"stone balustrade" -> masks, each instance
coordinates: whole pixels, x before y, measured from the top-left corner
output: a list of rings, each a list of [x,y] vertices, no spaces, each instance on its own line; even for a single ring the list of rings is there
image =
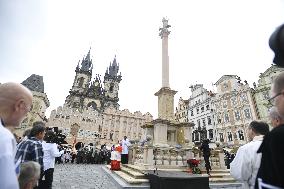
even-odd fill
[[[130,147],[129,148],[129,163],[132,164],[148,165],[150,166],[154,165],[161,166],[177,166],[181,167],[183,166],[187,166],[187,160],[194,158],[201,161],[201,168],[205,167],[204,159],[200,150],[196,148],[190,149],[176,149],[172,147],[166,147],[162,148],[160,147],[146,146],[148,145],[142,146],[135,145]],[[211,151],[210,161],[212,169],[226,169],[223,151],[218,149],[216,149]]]

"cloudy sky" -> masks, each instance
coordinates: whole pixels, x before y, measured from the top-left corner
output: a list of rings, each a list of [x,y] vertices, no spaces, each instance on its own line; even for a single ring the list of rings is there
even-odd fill
[[[284,22],[284,0],[181,0],[177,1],[155,0],[107,0],[103,1],[95,0],[74,0],[0,0],[0,83],[11,81],[21,82],[32,74],[42,75],[45,83],[45,89],[51,104],[47,114],[53,109],[63,104],[68,93],[72,86],[77,63],[86,55],[90,47],[94,66],[93,73],[104,75],[106,69],[116,54],[122,74],[122,78],[119,95],[120,99],[120,109],[128,109],[132,112],[139,110],[143,113],[150,112],[156,119],[157,113],[157,98],[153,95],[161,88],[161,40],[158,35],[158,30],[162,25],[162,17],[168,17],[171,33],[169,37],[170,81],[171,88],[178,91],[175,97],[176,105],[179,97],[188,98],[190,94],[190,84],[202,83],[210,90],[214,90],[213,84],[224,74],[236,74],[251,84],[257,82],[259,74],[272,64],[273,54],[268,46],[268,38],[277,26]]]

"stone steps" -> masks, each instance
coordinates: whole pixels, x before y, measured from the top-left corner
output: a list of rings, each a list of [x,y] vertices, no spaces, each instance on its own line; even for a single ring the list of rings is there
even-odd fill
[[[129,168],[126,166],[121,166],[121,171],[131,176],[136,179],[145,179],[146,177],[143,173],[138,170],[135,170],[131,168]]]
[[[121,166],[121,170],[119,171],[111,171],[114,173],[120,177],[120,178],[124,179],[127,183],[136,185],[137,184],[141,185],[142,184],[150,182],[145,177],[145,175],[139,172],[132,170],[131,169],[124,166]],[[106,166],[110,171],[111,166],[110,165],[106,165]]]
[[[121,165],[121,171],[114,171],[114,173],[121,177],[123,179],[127,182],[133,184],[140,184],[148,182],[148,180],[145,175],[145,171],[153,170],[153,168],[146,168],[143,166],[136,165],[124,164],[125,165]],[[212,183],[234,183],[235,179],[230,176],[229,170],[227,170],[215,169],[210,172],[209,182]],[[182,171],[186,172],[187,169],[183,168],[178,169],[174,168],[170,169],[162,169],[164,171],[170,171],[168,172],[175,171]],[[206,170],[202,170],[202,175],[207,175]],[[110,165],[107,165],[108,169],[110,169]],[[160,170],[162,170],[161,169],[157,169]]]
[[[140,179],[134,178],[127,173],[126,173],[122,171],[115,171],[115,173],[126,181],[127,183],[132,184],[141,184],[150,182],[147,180],[149,179]]]
[[[214,178],[210,177],[209,180],[209,182],[214,183],[225,183],[229,182],[232,183],[237,181],[235,179],[231,177],[223,178],[215,178],[217,177]]]

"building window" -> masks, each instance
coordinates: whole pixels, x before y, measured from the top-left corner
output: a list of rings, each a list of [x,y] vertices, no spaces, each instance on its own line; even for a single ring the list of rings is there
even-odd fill
[[[201,107],[201,113],[204,112],[204,107]]]
[[[208,125],[211,125],[212,124],[211,119],[210,117],[207,117],[208,123]]]
[[[206,126],[205,118],[202,119],[203,126]]]
[[[224,100],[223,103],[223,108],[227,108],[227,100]]]
[[[224,142],[223,133],[219,133],[220,141],[220,142]]]
[[[249,119],[251,118],[251,114],[249,109],[245,109],[244,112],[246,118]]]
[[[218,124],[221,124],[222,120],[221,119],[221,115],[220,114],[217,116]]]
[[[213,129],[209,129],[208,132],[209,130],[209,139],[213,139]]]
[[[229,116],[227,112],[224,114],[224,119],[225,123],[227,123],[231,120],[229,120]]]
[[[199,114],[199,108],[196,109],[197,114]]]
[[[199,132],[196,132],[195,135],[195,141],[199,141]]]
[[[231,100],[232,103],[235,107],[237,104],[237,98],[236,97],[232,97]]]
[[[209,105],[206,105],[206,110],[209,110],[210,109]]]
[[[191,110],[191,116],[194,116],[193,110]]]
[[[235,113],[235,118],[238,122],[241,118],[240,115],[240,112],[237,110],[233,113]]]
[[[241,96],[241,100],[244,102],[248,102],[247,94],[246,93],[242,93]]]
[[[198,127],[200,127],[200,120],[198,118],[197,123]]]
[[[115,84],[111,83],[110,88],[110,93],[112,93],[114,89],[114,85]]]
[[[228,136],[228,141],[233,141],[232,133],[231,132],[227,132]]]
[[[240,140],[244,140],[244,134],[242,130],[240,130],[238,131],[239,137]]]
[[[84,82],[84,78],[82,77],[78,79],[77,82],[79,87],[82,87]]]

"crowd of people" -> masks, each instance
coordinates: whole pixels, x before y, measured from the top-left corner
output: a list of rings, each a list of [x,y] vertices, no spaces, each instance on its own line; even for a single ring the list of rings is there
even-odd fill
[[[0,180],[1,188],[6,189],[11,189],[52,188],[53,175],[56,156],[61,158],[57,161],[64,163],[69,161],[79,163],[110,163],[113,170],[120,170],[120,164],[128,163],[128,147],[130,143],[126,136],[120,143],[112,147],[110,152],[103,147],[99,150],[92,148],[81,148],[77,151],[73,151],[59,148],[55,141],[55,135],[53,131],[46,129],[44,122],[35,122],[30,130],[26,132],[21,140],[17,142],[11,131],[16,127],[18,127],[32,107],[33,97],[31,91],[22,85],[17,83],[5,83],[0,85]],[[273,107],[270,111],[271,122],[274,128],[270,131],[267,123],[260,121],[254,121],[249,124],[249,136],[252,141],[238,148],[236,156],[230,165],[230,170],[233,177],[246,183],[246,188],[269,188],[273,189],[284,188],[284,146],[284,73],[280,73],[274,80],[272,87],[272,95],[269,101]],[[275,54],[274,63],[280,67],[284,67],[284,25],[280,25],[270,37],[269,44]],[[207,173],[209,174],[211,168],[209,160],[210,152],[208,141],[205,141],[201,148],[203,151]]]

